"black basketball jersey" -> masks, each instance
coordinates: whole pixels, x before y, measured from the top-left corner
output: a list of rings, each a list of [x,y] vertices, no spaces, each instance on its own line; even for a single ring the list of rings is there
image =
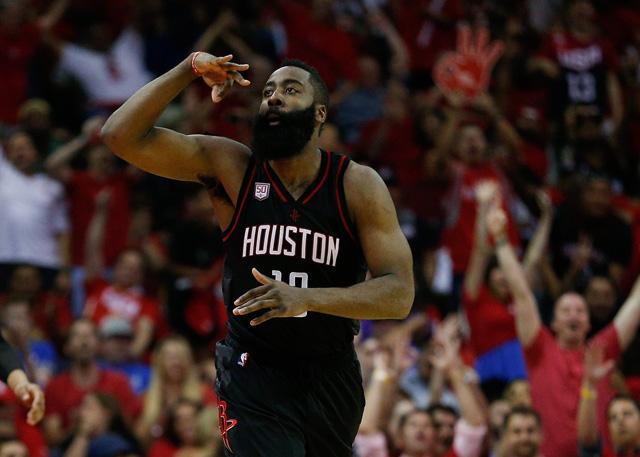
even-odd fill
[[[320,357],[339,353],[348,350],[358,329],[358,323],[352,320],[308,311],[305,316],[272,319],[255,327],[248,323],[261,312],[240,316],[233,315],[233,301],[249,290],[260,285],[250,271],[254,267],[264,274],[294,286],[306,288],[347,287],[364,280],[366,265],[355,231],[348,216],[343,186],[343,178],[349,162],[347,157],[321,150],[322,158],[319,173],[300,198],[296,200],[290,195],[268,162],[251,158],[245,174],[232,220],[223,234],[225,257],[223,288],[229,321],[228,326],[229,336],[245,349],[278,356]]]

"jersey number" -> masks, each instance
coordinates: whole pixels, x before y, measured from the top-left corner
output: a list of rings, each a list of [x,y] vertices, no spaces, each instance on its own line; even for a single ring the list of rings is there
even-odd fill
[[[304,272],[290,272],[289,277],[288,284],[293,287],[308,288],[308,274]],[[272,275],[276,281],[282,281],[282,272],[278,270],[272,270]],[[304,317],[308,316],[306,311],[302,313],[292,317]]]

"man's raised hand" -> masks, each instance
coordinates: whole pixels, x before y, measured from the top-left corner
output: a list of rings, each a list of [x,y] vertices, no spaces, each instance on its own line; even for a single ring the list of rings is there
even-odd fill
[[[217,57],[207,53],[201,52],[197,52],[193,54],[191,62],[193,71],[196,75],[201,76],[208,86],[212,88],[211,96],[214,103],[217,103],[222,100],[233,86],[235,82],[244,87],[250,85],[250,81],[245,79],[240,72],[248,70],[249,64],[238,64],[230,61],[234,56],[230,54],[222,57]]]

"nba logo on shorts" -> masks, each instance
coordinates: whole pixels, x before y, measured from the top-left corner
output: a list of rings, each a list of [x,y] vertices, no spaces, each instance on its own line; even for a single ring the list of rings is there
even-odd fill
[[[249,355],[247,352],[241,354],[239,359],[237,363],[239,365],[242,367],[244,367],[248,361]]]
[[[256,182],[255,185],[254,197],[259,201],[262,201],[269,197],[270,185],[271,184],[267,183]]]

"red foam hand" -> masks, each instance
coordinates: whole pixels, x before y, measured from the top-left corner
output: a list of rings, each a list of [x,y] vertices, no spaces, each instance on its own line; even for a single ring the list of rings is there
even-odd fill
[[[438,87],[446,94],[460,94],[470,101],[487,89],[493,67],[504,50],[504,45],[500,40],[489,44],[489,31],[485,28],[478,29],[474,42],[471,30],[467,25],[458,28],[457,47],[456,52],[447,52],[440,57],[433,70],[433,78]]]

